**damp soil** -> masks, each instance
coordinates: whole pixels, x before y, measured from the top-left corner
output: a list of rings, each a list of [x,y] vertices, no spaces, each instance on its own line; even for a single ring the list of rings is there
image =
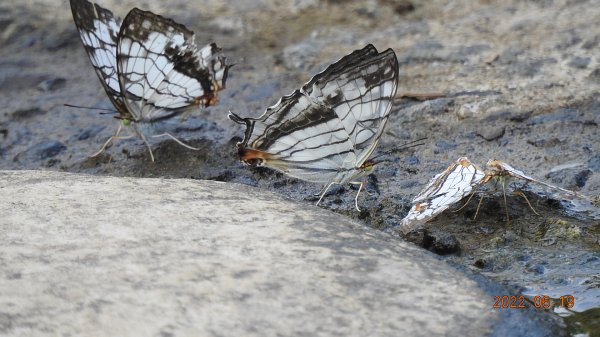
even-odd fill
[[[1,42],[0,57],[0,169],[43,169],[103,175],[205,179],[246,184],[281,194],[300,203],[315,204],[321,186],[293,179],[271,169],[244,167],[236,158],[235,143],[243,138],[243,127],[227,120],[227,111],[254,118],[334,60],[371,42],[381,50],[392,47],[400,61],[400,87],[387,127],[376,153],[390,152],[366,179],[367,191],[359,196],[360,212],[354,208],[355,186],[334,186],[318,206],[349,217],[430,250],[480,282],[490,296],[490,308],[495,296],[524,295],[532,308],[537,295],[550,297],[558,304],[561,296],[574,296],[574,306],[530,309],[524,320],[541,322],[529,331],[509,331],[512,336],[581,335],[600,336],[600,217],[598,208],[530,184],[513,180],[506,191],[506,203],[502,191],[490,189],[478,191],[466,205],[459,204],[416,231],[405,235],[396,228],[411,206],[410,202],[428,180],[462,155],[481,166],[495,157],[539,179],[598,199],[600,188],[600,50],[600,8],[592,1],[391,1],[227,1],[222,3],[175,1],[167,8],[158,1],[98,1],[122,17],[135,5],[176,19],[195,31],[198,44],[215,40],[234,64],[218,105],[200,112],[175,126],[173,133],[199,151],[189,150],[165,138],[150,140],[156,161],[152,163],[143,142],[134,138],[117,142],[96,158],[89,158],[116,130],[119,121],[93,110],[64,107],[65,103],[97,108],[111,108],[82,48],[67,4],[40,0],[30,7],[13,0],[0,3]],[[401,150],[401,145],[425,137],[423,145]],[[432,93],[424,100],[400,96]],[[500,309],[505,317],[517,315],[513,309]],[[503,336],[508,331],[498,327],[494,335]]]

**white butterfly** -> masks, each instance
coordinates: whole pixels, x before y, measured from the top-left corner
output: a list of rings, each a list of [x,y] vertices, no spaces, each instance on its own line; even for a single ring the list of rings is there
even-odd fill
[[[362,49],[355,51],[332,64],[290,95],[282,97],[274,106],[269,107],[260,118],[242,118],[232,113],[228,116],[235,122],[246,125],[245,139],[237,145],[239,157],[244,163],[254,166],[267,166],[283,172],[293,177],[325,185],[317,204],[333,184],[351,183],[360,185],[354,204],[358,210],[358,195],[364,183],[353,181],[367,174],[373,169],[374,162],[367,160],[374,150],[384,130],[398,83],[398,63],[395,53],[390,49],[380,53],[370,44]]]
[[[435,176],[428,184],[425,189],[414,198],[413,205],[406,216],[402,220],[400,226],[401,230],[406,233],[436,216],[461,200],[468,195],[472,195],[476,189],[484,185],[494,178],[502,180],[503,188],[503,193],[507,178],[512,177],[535,183],[585,199],[590,198],[572,191],[535,179],[516,169],[504,162],[497,160],[489,160],[484,171],[469,161],[466,157],[462,157],[452,164],[443,172]]]
[[[486,178],[485,172],[473,164],[465,157],[461,157],[449,166],[446,170],[432,178],[424,190],[417,195],[413,200],[413,205],[406,217],[401,220],[401,227],[403,231],[409,231],[439,214],[468,195],[471,194],[474,188],[483,183]]]
[[[194,34],[184,26],[162,16],[135,8],[131,10],[122,22],[112,12],[86,0],[70,0],[74,20],[86,51],[101,82],[122,121],[115,136],[111,137],[95,155],[101,153],[111,140],[125,137],[118,137],[122,125],[130,125],[148,146],[152,160],[154,159],[151,149],[140,127],[144,125],[148,126],[178,116],[184,117],[199,107],[214,105],[217,101],[217,92],[225,87],[228,68],[225,57],[220,54],[220,49],[213,43],[199,49],[194,42]],[[187,147],[167,132],[152,137],[168,136]]]

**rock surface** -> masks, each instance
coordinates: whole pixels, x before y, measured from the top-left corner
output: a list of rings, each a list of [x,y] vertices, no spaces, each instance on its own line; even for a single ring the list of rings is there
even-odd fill
[[[0,295],[0,334],[15,336],[352,336],[483,336],[489,332],[499,316],[475,283],[433,256],[393,237],[323,210],[294,203],[272,193],[241,185],[205,181],[98,177],[41,171],[0,171]]]

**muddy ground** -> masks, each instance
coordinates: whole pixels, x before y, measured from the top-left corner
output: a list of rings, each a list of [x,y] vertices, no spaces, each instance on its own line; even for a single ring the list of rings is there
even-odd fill
[[[567,310],[558,306],[549,311],[567,318],[550,321],[558,335],[587,332],[598,337],[600,329],[600,217],[597,207],[536,186],[516,183],[509,187],[506,207],[501,192],[486,191],[475,220],[479,194],[458,212],[446,212],[419,231],[403,236],[396,227],[410,207],[410,201],[431,177],[462,155],[482,166],[491,158],[501,159],[539,179],[598,198],[600,188],[600,7],[595,0],[467,1],[416,1],[404,0],[354,1],[175,1],[166,6],[160,1],[99,1],[122,18],[134,6],[170,17],[194,30],[198,44],[216,41],[234,64],[218,105],[196,114],[174,130],[178,136],[201,150],[188,150],[169,140],[154,140],[152,146],[157,161],[153,164],[141,140],[120,140],[97,158],[89,158],[116,130],[118,121],[97,111],[64,107],[65,103],[102,108],[112,108],[86,56],[73,23],[68,2],[7,0],[0,3],[0,169],[47,169],[103,175],[208,179],[241,183],[276,191],[302,203],[314,203],[320,186],[292,179],[269,169],[244,167],[235,157],[235,144],[243,135],[243,128],[227,119],[227,111],[254,117],[332,62],[370,42],[379,49],[394,48],[400,63],[399,95],[377,152],[384,152],[425,136],[424,145],[393,154],[368,177],[368,192],[360,196],[361,213],[353,209],[356,190],[348,186],[334,188],[319,206],[351,217],[429,249],[476,278],[482,276],[504,287],[490,289],[490,307],[495,295],[524,294],[533,301],[535,295],[575,296],[575,306]],[[434,93],[442,96],[421,101],[400,96],[407,93]],[[523,198],[512,193],[522,189],[538,215],[534,213]]]

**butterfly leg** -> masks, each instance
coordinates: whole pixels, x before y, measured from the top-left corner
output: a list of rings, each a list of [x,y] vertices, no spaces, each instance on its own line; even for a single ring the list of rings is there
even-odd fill
[[[123,139],[127,139],[132,137],[134,136],[119,136],[120,133],[122,129],[122,125],[123,124],[119,123],[119,126],[115,134],[109,138],[108,139],[98,151],[88,156],[92,158],[96,157],[103,152],[110,143],[115,140]]]
[[[514,192],[516,193],[522,197],[523,197],[526,202],[531,210],[537,215],[539,216],[540,215],[532,206],[530,202],[526,196],[522,191],[517,191],[519,192]]]
[[[478,214],[481,204],[483,200],[484,195],[482,194],[480,198],[480,201],[478,203],[475,214],[473,218],[473,220],[475,220]]]
[[[321,190],[312,196],[320,196],[325,189],[328,188],[328,185],[322,185],[324,186],[320,189]]]
[[[459,212],[468,205],[468,204],[474,195],[475,193],[475,191],[472,191],[470,194],[469,198],[467,200],[461,207],[454,211],[452,212]]]
[[[170,138],[175,141],[182,146],[192,150],[201,150],[198,148],[196,148],[186,144],[181,141],[172,135],[168,133],[162,133],[164,134],[155,135],[151,136],[154,138],[163,137],[165,136]]]
[[[503,179],[502,180],[503,195],[505,206],[505,210],[507,222],[507,224],[510,222],[508,208],[507,200],[506,195],[506,181],[507,180]]]
[[[350,182],[350,184],[357,185],[359,185],[359,189],[356,195],[355,200],[355,207],[359,212],[361,211],[358,206],[358,198],[361,191],[363,187],[364,183],[362,182]]]
[[[151,146],[147,140],[143,133],[140,132],[136,129],[137,132],[144,142],[149,152],[151,157],[151,161],[153,162],[155,161],[154,158],[153,153],[151,147]]]
[[[336,184],[336,182],[331,182],[323,188],[321,194],[320,192],[320,197],[316,204],[315,204],[317,207],[325,195],[326,193],[333,184]]]

